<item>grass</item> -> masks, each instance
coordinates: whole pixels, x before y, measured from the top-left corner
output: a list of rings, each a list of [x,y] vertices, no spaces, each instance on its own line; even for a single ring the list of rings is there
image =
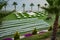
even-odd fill
[[[34,35],[30,37],[22,39],[20,40],[39,40],[44,39],[50,37],[51,33],[50,35],[50,32],[48,32],[43,34],[39,35],[41,34]]]
[[[52,31],[50,31],[46,33],[39,35],[41,34],[34,35],[30,37],[22,39],[20,40],[50,40],[51,38]],[[57,33],[57,40],[60,40],[60,28]]]
[[[47,16],[46,15],[42,16],[41,14],[37,13],[35,13],[36,15],[37,16],[31,15],[31,17],[29,17],[29,14],[25,13],[24,12],[22,16],[22,13],[17,13],[21,18],[19,19],[23,19],[26,18],[24,19],[29,18],[33,18],[37,17],[39,19],[45,19]],[[18,19],[14,13],[11,13],[11,14],[5,17],[4,16],[4,20],[8,21],[11,20],[17,20]],[[24,15],[24,16],[23,17],[23,15]],[[39,15],[41,16],[38,16]],[[25,16],[27,17],[24,17]]]
[[[29,14],[28,13],[24,13],[23,13],[25,17],[26,15],[26,18],[29,18]]]
[[[21,19],[25,17],[20,13],[17,14],[21,17]]]
[[[44,14],[46,13],[36,12],[35,13],[37,18],[42,19],[46,19],[47,15]]]
[[[15,15],[13,14],[15,13],[13,13],[9,15],[4,18],[4,20],[8,21],[9,20],[16,20],[17,19]]]

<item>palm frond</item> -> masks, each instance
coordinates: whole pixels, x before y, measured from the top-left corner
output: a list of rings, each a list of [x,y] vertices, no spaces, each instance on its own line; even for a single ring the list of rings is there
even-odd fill
[[[54,3],[54,5],[59,6],[60,6],[60,0],[55,0]]]
[[[45,10],[49,13],[59,13],[60,9],[60,7],[55,6],[51,6],[47,8],[45,7],[40,7]]]
[[[48,4],[52,6],[54,2],[54,0],[45,0],[49,3]]]

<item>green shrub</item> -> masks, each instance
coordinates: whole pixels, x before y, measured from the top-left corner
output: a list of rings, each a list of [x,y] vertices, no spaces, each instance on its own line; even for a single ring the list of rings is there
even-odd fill
[[[60,24],[59,27],[60,29]]]
[[[22,12],[24,14],[28,12]]]
[[[57,27],[60,28],[60,25]]]
[[[51,18],[53,17],[49,16],[45,19],[48,20],[53,19]]]
[[[14,40],[16,40],[20,39],[20,36],[18,32],[17,31],[14,35]]]
[[[60,29],[60,26],[59,27]]]
[[[37,33],[37,29],[35,27],[33,31],[32,30],[32,35],[38,34]]]
[[[52,26],[50,26],[48,30],[49,31],[51,31],[52,30]]]
[[[33,15],[30,16],[33,18],[35,18],[35,16]]]

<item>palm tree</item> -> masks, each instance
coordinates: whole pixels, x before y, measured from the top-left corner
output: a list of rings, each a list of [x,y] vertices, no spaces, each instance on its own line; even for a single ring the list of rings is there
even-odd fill
[[[3,1],[1,2],[0,3],[0,10],[2,9],[4,6],[5,2]],[[2,16],[3,16],[1,12],[1,11],[0,12],[0,27],[2,23]]]
[[[39,11],[40,4],[36,5],[38,6],[38,13]]]
[[[6,0],[4,4],[5,12],[6,12],[7,1]]]
[[[13,2],[14,7],[15,9],[14,10],[16,11],[16,5],[18,5],[17,2]]]
[[[23,12],[25,12],[25,4],[22,5],[23,9]]]
[[[30,4],[31,8],[31,12],[33,9],[34,4],[32,3]]]
[[[2,0],[2,2],[0,2],[0,11],[2,9],[5,3],[6,2]]]
[[[2,22],[4,17],[5,17],[11,13],[15,11],[14,10],[12,11],[7,13],[3,11],[0,11],[0,28],[2,26]],[[0,10],[4,7],[6,2],[7,2],[9,1],[5,1],[1,2],[0,6]]]
[[[58,27],[59,14],[60,10],[60,0],[47,0],[47,1],[49,5],[49,7],[48,8],[44,7],[41,8],[45,9],[48,13],[54,13],[55,15],[55,20],[53,26],[52,36],[51,40],[56,40],[56,35]]]
[[[0,11],[0,28],[2,26],[2,22],[4,18],[5,17],[10,14],[14,12],[14,10],[12,11],[7,13],[7,12]]]
[[[44,5],[47,6],[46,2]]]

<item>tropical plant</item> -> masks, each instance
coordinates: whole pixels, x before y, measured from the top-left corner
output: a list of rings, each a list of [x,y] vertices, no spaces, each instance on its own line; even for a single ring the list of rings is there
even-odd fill
[[[46,6],[47,6],[47,3],[43,4]]]
[[[20,39],[20,36],[18,32],[17,31],[14,35],[14,40],[16,40]]]
[[[6,12],[7,1],[6,0],[4,4],[5,12]]]
[[[32,30],[32,35],[38,34],[37,33],[37,29],[35,27],[33,31]]]
[[[2,26],[2,22],[4,18],[5,17],[10,14],[16,11],[13,11],[15,10],[12,11],[7,13],[7,12],[0,11],[0,28]]]
[[[6,14],[2,15],[4,14],[0,11],[0,26],[1,28],[3,18],[2,17]],[[0,10],[3,8],[5,4],[5,1],[1,1],[3,2],[0,2]]]
[[[56,35],[58,27],[58,23],[60,10],[60,0],[45,0],[48,2],[49,6],[46,8],[47,7],[43,7],[41,8],[45,9],[48,13],[55,14],[55,20],[53,26],[53,30],[51,40],[56,40]]]
[[[60,25],[57,27],[60,28]]]
[[[38,13],[39,11],[40,4],[36,5],[38,6]]]
[[[23,12],[25,12],[25,4],[22,5],[23,9]]]
[[[52,30],[52,26],[50,26],[48,30],[49,31],[51,31]]]
[[[34,4],[32,3],[30,4],[31,8],[31,12],[33,9]]]
[[[10,14],[14,12],[14,10],[10,12],[8,12],[0,11],[0,26],[1,28],[2,24],[3,18]],[[5,6],[8,4],[5,4],[9,1],[3,1],[1,2],[0,3],[0,10]]]
[[[2,9],[5,3],[3,0],[1,3],[0,1],[0,11]]]
[[[15,9],[14,10],[16,11],[16,5],[18,5],[17,2],[13,2],[14,7]]]

